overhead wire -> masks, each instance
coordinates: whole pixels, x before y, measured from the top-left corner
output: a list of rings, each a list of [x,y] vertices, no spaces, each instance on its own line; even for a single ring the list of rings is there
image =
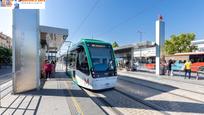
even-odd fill
[[[123,20],[117,24],[111,27],[102,33],[96,35],[95,37],[100,37],[105,35],[113,31],[122,25],[134,19],[139,16],[145,12],[150,10],[151,9],[155,7],[155,4],[151,5],[147,7],[146,7],[137,13],[135,13],[137,14],[129,17],[124,20]]]
[[[73,37],[78,33],[81,28],[85,23],[89,17],[93,12],[100,1],[101,0],[96,0],[92,7],[91,8],[88,13],[81,22],[74,32],[72,37]]]

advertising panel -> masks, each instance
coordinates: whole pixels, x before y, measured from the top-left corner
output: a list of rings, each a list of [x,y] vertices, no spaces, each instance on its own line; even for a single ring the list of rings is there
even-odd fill
[[[39,37],[39,10],[24,10],[14,9],[13,12],[13,72],[15,73],[13,81],[14,85],[14,93],[18,93],[34,89],[38,87],[39,85],[39,44],[40,46]]]

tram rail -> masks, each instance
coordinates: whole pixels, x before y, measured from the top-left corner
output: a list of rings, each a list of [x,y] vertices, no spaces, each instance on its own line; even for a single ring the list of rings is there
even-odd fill
[[[189,84],[194,85],[200,86],[204,87],[204,84],[194,83],[185,81],[177,80],[172,79],[163,77],[162,79],[167,80],[178,82]],[[139,72],[140,73],[136,72],[138,73],[132,72],[129,73],[134,75],[135,74],[140,75],[144,75],[142,76],[147,75],[153,77],[157,76],[156,75],[147,73],[143,73]],[[179,76],[174,76],[177,77]],[[203,94],[204,94],[204,93],[203,92]]]
[[[108,107],[109,107],[110,110],[111,108],[111,112],[112,111],[117,115],[124,115],[124,114],[112,106],[111,104],[98,94],[90,91],[88,92],[88,90],[87,89],[83,89],[82,87],[82,90],[86,93],[87,93],[88,96],[101,108],[104,112],[105,113],[108,115],[108,112],[103,108],[101,106],[99,103],[99,102],[102,103]],[[92,94],[96,97],[100,97],[98,98],[97,99],[96,101],[96,98],[94,98],[88,94],[90,93],[89,92]]]
[[[130,95],[118,89],[114,88],[110,90],[112,90],[113,91],[115,91],[120,94],[136,102],[141,103],[141,104],[150,108],[153,110],[160,112],[162,114],[169,115],[168,113],[164,112],[164,109],[159,106],[155,104],[150,103],[146,101]],[[95,96],[99,98],[97,98],[98,99],[97,101],[99,101],[110,108],[111,108],[112,111],[117,115],[125,115],[118,109],[114,108],[114,106],[108,101],[101,96],[100,97],[100,92],[98,93],[94,93],[96,92],[88,91],[90,92]],[[85,89],[81,89],[83,90],[88,94],[93,101],[96,102],[97,105],[107,114],[109,114],[101,107],[100,106],[102,105],[98,104],[97,103],[95,99],[96,99],[96,98],[91,97],[87,92],[87,90]],[[106,92],[106,91],[101,91],[101,93]],[[107,92],[108,91],[109,91],[108,89]]]
[[[133,84],[135,84],[148,88],[162,92],[163,92],[173,95],[184,98],[197,102],[202,103],[204,103],[204,101],[203,101],[189,97],[185,96],[170,92],[168,92],[164,90],[158,88],[152,87],[154,86],[144,85],[144,84],[132,81],[122,78],[118,78],[118,80],[120,80]],[[196,93],[194,92],[189,90],[184,89],[180,89],[180,90],[187,91],[192,93]],[[198,91],[197,95],[198,94],[204,95],[203,93],[199,93]],[[165,86],[167,86],[166,84]],[[170,87],[169,85],[168,87]]]

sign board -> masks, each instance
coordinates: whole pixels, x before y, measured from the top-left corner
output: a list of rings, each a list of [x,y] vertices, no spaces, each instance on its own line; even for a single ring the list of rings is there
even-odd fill
[[[154,47],[148,47],[150,48],[146,48],[138,49],[138,48],[134,50],[134,57],[140,57],[141,54],[141,57],[149,57],[156,56],[156,48]]]
[[[0,8],[4,8],[5,10],[5,8],[10,9],[45,9],[45,2],[47,1],[43,0],[0,0]]]

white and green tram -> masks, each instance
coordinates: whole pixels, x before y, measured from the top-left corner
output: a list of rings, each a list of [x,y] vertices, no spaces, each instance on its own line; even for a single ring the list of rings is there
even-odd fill
[[[95,90],[99,90],[113,88],[115,85],[117,81],[117,71],[115,58],[113,50],[111,44],[103,41],[90,39],[82,39],[80,42],[72,47],[68,56],[68,71],[72,77],[74,82],[76,82],[78,85],[88,89]]]

